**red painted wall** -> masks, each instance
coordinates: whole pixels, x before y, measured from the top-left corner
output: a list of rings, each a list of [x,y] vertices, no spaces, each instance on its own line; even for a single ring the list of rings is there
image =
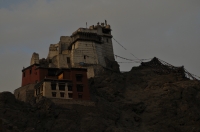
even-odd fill
[[[69,80],[73,80],[71,78],[71,71],[69,70],[65,70],[64,72],[63,79]]]
[[[73,84],[73,99],[79,99],[78,96],[78,94],[82,94],[82,99],[87,100],[91,99],[90,98],[89,88],[88,84],[87,71],[88,70],[79,69],[81,70],[77,69],[71,69],[71,77]],[[83,76],[82,81],[80,82],[76,80],[76,74],[82,74]],[[83,86],[83,92],[78,92],[77,89],[77,84],[82,84]]]
[[[27,69],[22,70],[22,86],[24,86],[30,84],[31,84],[42,81],[44,79],[48,72],[47,69],[41,69],[36,67],[36,65],[32,65],[26,68]],[[31,74],[30,72],[31,69]],[[24,75],[25,72],[25,77]]]
[[[39,75],[38,70],[35,70],[36,66],[34,65],[31,66],[22,71],[22,86],[24,86],[28,84],[35,83],[36,83],[36,80],[40,81],[39,80]],[[31,74],[30,72],[31,70]],[[25,77],[24,75],[25,73]]]

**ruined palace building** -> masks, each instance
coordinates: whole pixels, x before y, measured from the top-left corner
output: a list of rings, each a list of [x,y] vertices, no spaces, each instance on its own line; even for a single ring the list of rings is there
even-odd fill
[[[90,98],[88,82],[88,78],[93,77],[99,74],[103,68],[119,71],[119,66],[115,60],[113,52],[112,38],[111,31],[111,26],[107,24],[107,21],[104,23],[93,25],[88,28],[80,28],[73,32],[71,36],[61,36],[60,41],[56,44],[50,44],[49,48],[49,52],[46,59],[44,58],[40,59],[38,53],[33,53],[30,63],[30,66],[22,69],[22,84],[20,88],[16,89],[14,93],[17,99],[27,102],[33,97],[42,96],[49,98],[70,99],[74,99],[89,100]]]

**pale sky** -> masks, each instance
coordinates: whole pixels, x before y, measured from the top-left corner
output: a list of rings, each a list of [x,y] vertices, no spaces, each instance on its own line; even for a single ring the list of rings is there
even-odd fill
[[[86,27],[86,21],[90,27],[90,25],[94,25],[98,22],[103,22],[106,20],[111,25],[113,37],[129,50],[127,51],[122,48],[113,40],[114,52],[117,55],[130,59],[135,59],[130,53],[142,59],[157,57],[175,66],[183,66],[190,72],[200,76],[200,60],[199,62],[200,48],[200,0],[0,0],[0,66],[1,70],[0,79],[0,92],[5,91],[12,91],[21,86],[21,69],[30,65],[30,60],[33,52],[36,52],[40,54],[40,58],[45,58],[47,57],[49,45],[59,42],[60,36],[68,36],[80,27]],[[134,66],[139,65],[136,63],[122,63],[120,66],[121,71],[129,71]],[[117,58],[116,61],[121,62],[128,62],[128,61]]]

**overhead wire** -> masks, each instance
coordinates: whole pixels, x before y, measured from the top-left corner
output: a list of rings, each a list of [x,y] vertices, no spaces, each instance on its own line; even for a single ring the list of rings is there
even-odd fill
[[[124,49],[128,51],[125,47],[121,44],[113,37],[113,40]],[[134,55],[129,51],[130,54],[141,62],[142,62],[142,59],[140,59]]]
[[[140,59],[134,55],[130,52],[129,51],[130,54],[140,61],[140,62],[130,59],[127,59],[127,58],[116,55],[115,56],[120,58],[123,59],[131,61],[135,61],[133,62],[117,62],[120,63],[140,63],[144,61],[145,60],[150,60],[148,59]],[[200,77],[196,75],[190,73],[184,68],[186,74],[190,77],[194,79],[197,79],[194,77],[198,77],[200,80]],[[165,63],[163,64],[167,65],[171,67],[175,67],[174,66],[160,59],[158,60],[162,62],[160,63]],[[118,44],[124,49],[127,50],[122,44],[120,44],[113,36],[113,40]]]

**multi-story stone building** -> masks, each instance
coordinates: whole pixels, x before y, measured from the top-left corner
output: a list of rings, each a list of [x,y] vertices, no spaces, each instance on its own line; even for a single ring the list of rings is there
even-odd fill
[[[71,68],[71,67],[75,68],[86,67],[88,70],[88,78],[92,77],[98,74],[95,66],[99,66],[117,71],[119,71],[119,66],[114,57],[112,40],[111,29],[110,24],[109,26],[105,20],[105,23],[101,23],[101,26],[98,22],[95,26],[93,25],[88,28],[80,28],[74,32],[71,36],[62,36],[60,37],[60,41],[56,44],[51,44],[49,48],[49,52],[46,61],[49,65],[49,67],[56,68]],[[33,56],[32,60],[36,60],[37,61],[32,61],[32,64],[37,63],[38,63],[39,57],[40,56]]]
[[[110,24],[109,26],[105,20],[105,23],[90,26],[89,28],[80,28],[74,32],[71,36],[61,36],[60,41],[56,44],[51,44],[49,48],[49,52],[46,59],[39,59],[39,54],[33,53],[29,67],[22,69],[22,86],[14,91],[15,95],[18,99],[25,101],[29,100],[29,97],[33,96],[37,96],[41,95],[50,98],[76,99],[83,99],[87,100],[90,98],[89,93],[88,82],[88,78],[93,77],[99,73],[100,70],[104,68],[116,71],[119,71],[119,66],[115,60],[113,50],[111,30]]]

